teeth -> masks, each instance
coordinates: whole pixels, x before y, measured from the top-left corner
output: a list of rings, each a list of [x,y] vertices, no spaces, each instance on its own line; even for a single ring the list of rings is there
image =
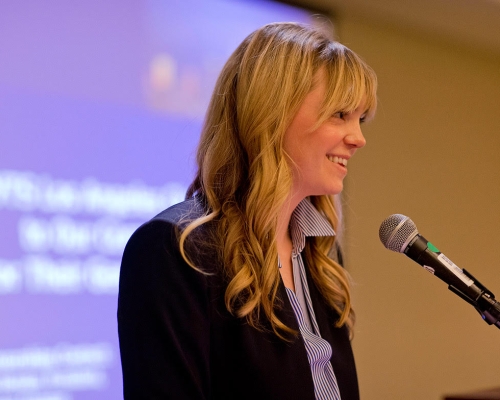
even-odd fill
[[[348,165],[347,164],[347,159],[344,159],[337,156],[328,156],[329,161],[340,164],[344,166]]]

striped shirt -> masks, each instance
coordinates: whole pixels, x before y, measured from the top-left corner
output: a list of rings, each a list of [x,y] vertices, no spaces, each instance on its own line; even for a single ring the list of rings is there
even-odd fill
[[[290,223],[290,230],[293,248],[292,253],[292,261],[295,292],[286,287],[287,294],[295,314],[306,351],[312,374],[316,400],[341,400],[340,393],[337,382],[330,360],[332,353],[332,349],[329,343],[321,337],[311,300],[301,253],[305,247],[306,237],[311,236],[334,236],[335,232],[329,223],[306,198],[297,206],[292,215]]]

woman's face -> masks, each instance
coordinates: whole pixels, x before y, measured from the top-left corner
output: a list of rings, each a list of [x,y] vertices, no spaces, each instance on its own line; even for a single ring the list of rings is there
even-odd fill
[[[361,131],[360,124],[365,116],[364,102],[353,112],[349,114],[338,113],[331,116],[316,129],[312,129],[318,120],[325,93],[325,80],[320,72],[316,86],[308,93],[286,132],[284,139],[284,149],[291,159],[291,167],[293,171],[293,181],[292,196],[300,200],[311,195],[331,195],[340,193],[343,188],[343,181],[347,173],[347,165],[349,160],[355,153],[357,149],[365,145],[366,141]]]

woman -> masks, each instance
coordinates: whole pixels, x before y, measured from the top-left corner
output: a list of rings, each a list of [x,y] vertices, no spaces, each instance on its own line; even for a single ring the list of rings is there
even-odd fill
[[[125,398],[174,399],[359,399],[355,367],[350,344],[354,315],[351,306],[348,276],[342,267],[334,231],[339,229],[339,211],[332,197],[342,191],[347,162],[365,143],[359,124],[373,115],[376,105],[376,77],[372,70],[350,50],[312,28],[292,23],[277,23],[267,25],[248,36],[228,60],[217,82],[207,114],[197,154],[198,171],[184,202],[170,208],[139,228],[125,248],[121,271],[118,316]]]

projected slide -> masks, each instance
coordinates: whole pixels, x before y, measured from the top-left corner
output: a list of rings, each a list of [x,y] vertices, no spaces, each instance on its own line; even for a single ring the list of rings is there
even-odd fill
[[[110,400],[122,398],[122,383],[117,334],[116,314],[119,267],[125,243],[137,227],[167,207],[181,200],[194,172],[194,152],[208,99],[223,62],[247,34],[265,23],[275,21],[308,21],[308,15],[303,11],[270,1],[218,0],[144,0],[30,1],[20,0],[0,3],[0,385],[0,400]]]

